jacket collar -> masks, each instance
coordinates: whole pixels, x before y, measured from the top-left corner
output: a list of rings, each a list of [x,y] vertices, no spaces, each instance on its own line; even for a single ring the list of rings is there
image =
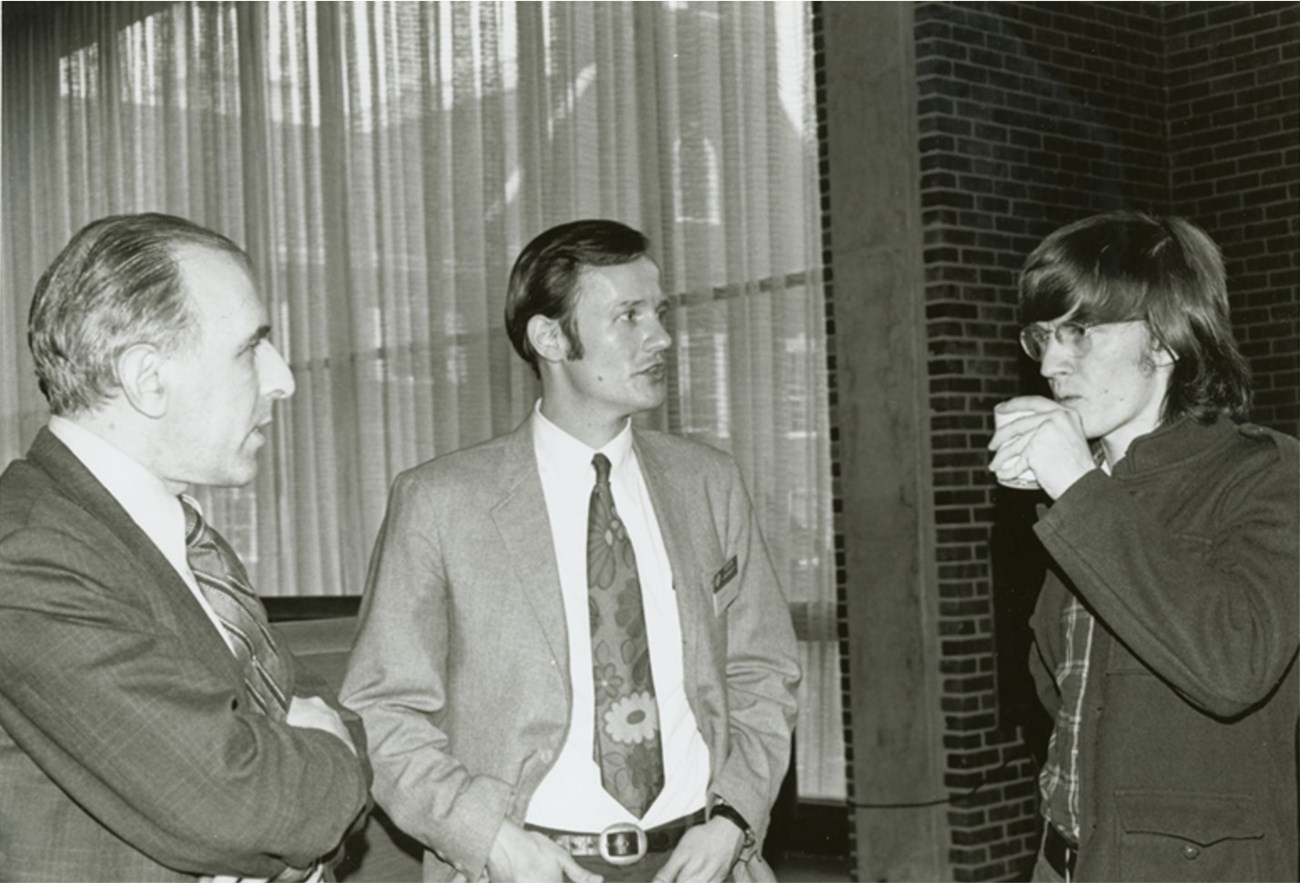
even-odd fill
[[[1134,440],[1130,446],[1124,459],[1115,467],[1113,474],[1117,477],[1130,477],[1175,466],[1196,457],[1225,442],[1236,434],[1236,425],[1225,415],[1217,415],[1211,423],[1204,424],[1189,416],[1182,417]]]
[[[235,674],[239,674],[239,664],[180,576],[158,548],[115,498],[53,433],[44,427],[38,433],[27,455],[28,461],[41,470],[68,498],[111,532],[148,576],[138,585],[156,587],[165,603],[175,611],[178,627],[185,633],[191,646],[204,648],[203,652],[211,658],[220,660]]]
[[[526,603],[530,606],[568,689],[569,678],[568,637],[563,605],[559,593],[559,576],[554,554],[552,535],[533,446],[531,413],[514,431],[503,439],[499,475],[501,497],[490,509],[501,547],[510,562]]]
[[[28,460],[37,466],[79,506],[105,524],[132,552],[152,566],[159,563],[165,566],[168,574],[180,579],[146,534],[138,526],[119,502],[70,449],[59,440],[47,427],[43,427],[38,433],[28,453]]]

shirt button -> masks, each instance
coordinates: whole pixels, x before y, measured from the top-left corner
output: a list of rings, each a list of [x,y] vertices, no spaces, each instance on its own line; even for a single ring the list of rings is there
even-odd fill
[[[1195,860],[1200,854],[1200,848],[1194,845],[1188,845],[1184,846],[1182,852],[1185,859],[1189,860]]]

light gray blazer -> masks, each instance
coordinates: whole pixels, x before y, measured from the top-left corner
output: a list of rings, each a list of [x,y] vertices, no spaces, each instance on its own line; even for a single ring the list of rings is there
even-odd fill
[[[549,523],[534,454],[531,417],[512,433],[412,468],[396,479],[375,551],[341,699],[363,719],[375,771],[373,795],[401,828],[425,844],[425,880],[478,879],[503,817],[521,823],[533,792],[559,754],[568,726],[571,691],[565,618]],[[670,558],[680,614],[687,696],[711,755],[710,800],[722,797],[750,821],[761,844],[771,808],[788,765],[799,669],[791,621],[738,470],[730,456],[698,443],[658,432],[636,432],[633,441]]]

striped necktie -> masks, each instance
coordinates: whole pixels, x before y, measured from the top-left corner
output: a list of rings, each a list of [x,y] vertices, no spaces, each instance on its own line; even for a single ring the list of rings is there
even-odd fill
[[[252,589],[245,569],[235,552],[220,535],[206,524],[195,500],[182,494],[180,499],[185,512],[188,563],[199,587],[230,639],[233,651],[241,663],[249,697],[262,713],[278,721],[285,718],[289,703],[286,687],[289,682],[288,670],[271,634],[264,606]]]

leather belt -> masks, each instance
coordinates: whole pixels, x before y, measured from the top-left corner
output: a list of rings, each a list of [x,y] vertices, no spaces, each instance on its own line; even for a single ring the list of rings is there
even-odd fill
[[[688,829],[707,820],[705,810],[701,810],[646,831],[633,823],[616,823],[597,833],[575,832],[547,828],[530,824],[524,824],[526,830],[535,831],[550,838],[575,857],[598,856],[613,866],[632,865],[650,853],[667,852],[674,848]]]
[[[1048,863],[1057,874],[1067,881],[1073,879],[1077,856],[1077,845],[1066,838],[1050,821],[1045,821],[1046,830],[1043,845],[1043,854]]]

